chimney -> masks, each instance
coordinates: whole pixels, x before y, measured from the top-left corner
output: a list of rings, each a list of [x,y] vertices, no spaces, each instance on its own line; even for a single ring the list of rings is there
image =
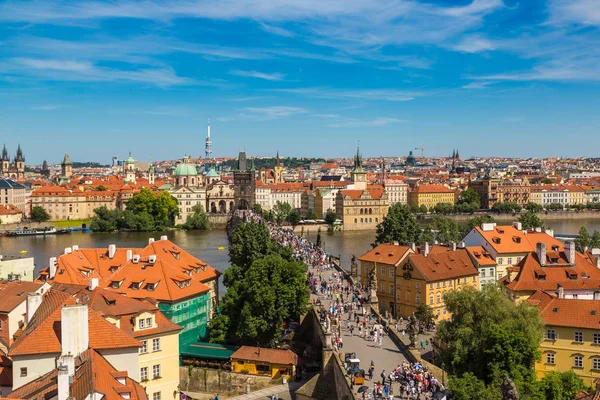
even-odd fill
[[[427,257],[430,251],[430,247],[428,242],[425,242],[422,247],[421,250],[421,254],[425,257]]]
[[[90,278],[88,281],[88,289],[91,291],[95,290],[98,287],[99,283],[99,279],[97,278]]]
[[[411,242],[410,244],[410,248],[414,253],[416,250],[416,246],[414,242]]]
[[[554,237],[554,231],[551,229],[545,229],[545,233],[550,236],[553,237]]]
[[[108,255],[109,259],[110,259],[114,258],[116,251],[116,245],[114,244],[110,244],[108,247]]]
[[[128,249],[126,253],[127,262],[128,261],[130,261],[132,259],[133,255],[132,250],[130,249]]]
[[[449,243],[449,249],[452,251],[456,251],[457,247],[456,242],[452,241],[450,242]]]
[[[514,228],[520,231],[522,230],[522,223],[517,221],[514,221],[516,222],[512,222],[514,223],[512,224]]]
[[[33,316],[41,304],[42,302],[42,295],[34,292],[27,293],[26,308],[26,320],[27,324],[29,324]]]
[[[594,291],[593,295],[593,299],[596,300],[600,300],[600,291]]]
[[[160,240],[168,240],[167,236],[166,235],[162,235],[160,238]]]
[[[535,232],[540,233],[542,232],[542,229],[540,227],[536,227],[535,230]]]
[[[154,238],[149,238],[148,240],[148,244],[152,244],[155,240]]]
[[[493,231],[496,225],[496,223],[482,223],[481,226],[481,230],[485,232],[489,231]]]
[[[88,306],[79,304],[81,305],[68,306],[64,306],[61,311],[61,339],[62,355],[68,355],[77,356],[84,351],[88,349],[89,345]]]
[[[150,255],[148,260],[149,264],[154,265],[156,263],[157,257],[156,255]]]
[[[70,247],[68,247],[64,249],[64,253],[65,255],[68,254],[72,253],[72,248]]]
[[[74,374],[75,370],[75,366],[74,357],[71,355],[64,355],[59,358],[58,363],[58,376],[57,380],[58,386],[58,396],[57,400],[68,400],[71,396],[71,390],[72,378]]]
[[[546,244],[539,241],[536,245],[536,251],[540,266],[544,267],[546,264]]]
[[[141,258],[139,254],[135,254],[137,255],[134,255],[132,260],[134,264],[135,264],[139,263],[140,259]]]
[[[55,257],[50,257],[49,262],[49,279],[54,279],[55,275],[56,275],[57,265],[57,258]]]
[[[79,249],[78,245],[73,245],[72,248],[73,251],[78,251]]]
[[[397,241],[393,241],[393,245],[398,246],[399,246],[399,242]]]
[[[466,243],[464,241],[460,241],[462,242],[459,242],[457,247],[460,248],[464,248],[466,247]]]
[[[565,255],[568,260],[569,264],[573,266],[575,263],[575,245],[574,241],[567,241],[569,242],[565,242],[565,246],[564,249]]]
[[[561,284],[558,284],[558,298],[560,299],[564,299],[564,289]]]

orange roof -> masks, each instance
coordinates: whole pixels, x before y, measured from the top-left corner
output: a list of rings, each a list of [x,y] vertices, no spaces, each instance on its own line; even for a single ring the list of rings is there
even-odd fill
[[[194,257],[168,240],[157,240],[142,249],[136,248],[117,248],[113,259],[109,258],[107,248],[80,249],[68,254],[63,254],[57,258],[57,273],[53,279],[47,279],[48,282],[57,283],[87,285],[90,278],[98,278],[100,287],[123,294],[133,298],[143,299],[148,297],[163,301],[171,302],[208,292],[210,288],[204,283],[218,278],[221,274],[208,264]],[[37,281],[44,281],[49,271],[47,267],[41,271]],[[137,263],[133,259],[127,260],[127,251],[131,249],[131,254],[140,256]],[[156,262],[150,264],[150,259],[152,255],[156,256]]]
[[[453,191],[445,186],[441,185],[427,184],[422,184],[413,189],[413,192],[418,193],[454,193]]]
[[[516,277],[509,282],[503,281],[506,288],[513,291],[535,291],[539,289],[547,291],[556,291],[559,283],[566,290],[600,289],[600,270],[588,261],[584,256],[577,252],[575,254],[575,262],[574,266],[569,265],[566,257],[563,251],[547,251],[547,261],[546,266],[542,267],[535,252],[526,255],[522,261],[517,265],[520,269]]]
[[[375,200],[379,200],[385,192],[383,186],[377,185],[369,185],[366,190],[354,189],[350,189],[340,190],[341,196],[345,198],[345,197],[349,196],[353,200],[359,200],[367,191],[368,197],[369,197]]]
[[[527,231],[527,233],[517,229],[513,226],[495,226],[491,231],[483,231],[479,226],[474,228],[488,243],[498,254],[507,253],[525,253],[535,251],[537,242],[545,242],[549,249],[557,245],[561,250],[565,247],[562,242],[543,232],[537,232]]]
[[[592,329],[596,330],[600,329],[600,300],[561,299],[554,296],[541,290],[537,290],[527,301],[532,305],[536,306],[540,309],[542,317],[546,325],[588,329]]]
[[[470,256],[474,259],[477,264],[483,266],[496,265],[496,262],[489,252],[482,246],[468,246],[466,248]]]
[[[290,350],[271,349],[267,348],[261,348],[250,346],[243,346],[231,355],[232,360],[238,359],[240,360],[257,361],[275,364],[286,365],[296,365],[298,361],[297,355]]]
[[[34,316],[34,321],[28,326],[23,334],[18,337],[11,347],[9,352],[10,356],[29,355],[61,352],[61,316],[62,306],[76,305],[76,301],[72,296],[51,296],[46,305],[46,298]],[[98,312],[88,308],[89,344],[90,348],[97,349],[110,349],[140,347],[141,343],[103,318]],[[58,298],[63,298],[62,302],[56,302]],[[55,309],[49,314],[47,313],[53,308]],[[50,289],[49,294],[55,291]]]
[[[18,208],[11,204],[2,204],[4,205],[0,205],[0,215],[13,215],[22,214],[22,211],[18,209]]]
[[[434,245],[427,257],[419,253],[413,253],[408,256],[411,264],[418,269],[427,281],[435,281],[459,278],[469,276],[478,275],[479,273],[468,254],[466,249],[458,249],[453,251],[449,248],[444,246]]]
[[[44,284],[42,283],[19,281],[5,281],[0,283],[0,313],[10,313],[15,307],[27,300],[27,293],[36,291]]]
[[[0,351],[0,387],[4,386],[5,387],[12,387],[12,362],[1,349]]]
[[[95,351],[91,349],[80,354],[75,360],[76,369],[71,388],[71,396],[76,399],[86,399],[92,392],[103,393],[103,399],[110,400],[123,400],[122,394],[128,393],[131,400],[147,400],[144,388],[138,383],[128,377],[126,372],[117,371],[107,360]],[[30,399],[41,400],[46,398],[51,392],[55,392],[58,388],[57,377],[58,371],[54,370],[12,392],[7,398]]]
[[[376,247],[368,252],[362,255],[358,259],[361,261],[373,262],[386,264],[391,265],[397,265],[405,256],[410,251],[410,247],[391,244],[381,244]]]

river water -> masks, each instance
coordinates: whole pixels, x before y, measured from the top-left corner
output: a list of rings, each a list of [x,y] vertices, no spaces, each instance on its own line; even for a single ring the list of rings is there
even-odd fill
[[[228,250],[229,244],[224,230],[213,230],[209,231],[199,231],[141,232],[91,233],[75,232],[65,235],[57,235],[45,237],[0,237],[0,254],[14,255],[25,249],[28,255],[34,257],[36,265],[36,272],[47,266],[50,257],[62,254],[65,248],[77,244],[80,248],[89,247],[103,247],[107,248],[109,244],[115,244],[119,247],[142,247],[146,246],[150,237],[158,238],[162,235],[167,235],[169,239],[188,252],[222,272],[229,267]],[[341,255],[343,265],[349,269],[351,255],[359,256],[369,250],[375,237],[375,231],[353,231],[329,233],[322,231],[321,236],[323,246],[330,254]],[[548,226],[557,233],[570,234],[576,234],[581,226],[585,226],[591,234],[595,230],[600,230],[600,220],[583,221],[579,220],[557,220],[548,222]],[[305,230],[303,235],[312,241],[316,240],[317,232],[315,228]],[[219,251],[218,247],[225,247],[225,251]]]

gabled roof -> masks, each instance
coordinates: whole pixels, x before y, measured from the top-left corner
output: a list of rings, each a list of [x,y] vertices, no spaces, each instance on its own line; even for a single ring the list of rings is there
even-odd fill
[[[420,194],[423,193],[454,193],[452,190],[443,185],[425,184],[423,184],[418,186],[411,192]]]
[[[20,304],[26,301],[27,297],[27,293],[37,291],[44,283],[21,281],[5,281],[0,283],[0,313],[9,313]]]
[[[392,265],[396,265],[410,252],[410,248],[407,246],[403,246],[391,244],[381,244],[373,249],[362,255],[358,258],[360,261],[364,261]]]
[[[427,281],[433,281],[453,279],[469,276],[479,275],[478,269],[476,268],[468,254],[466,249],[458,249],[454,251],[444,246],[434,245],[427,256],[420,253],[411,253],[408,257],[412,265],[419,270]]]
[[[546,325],[598,330],[600,327],[600,300],[561,299],[551,295],[541,290],[538,290],[527,300],[529,304],[536,306],[540,309],[542,317]]]
[[[561,251],[564,247],[564,243],[544,232],[527,231],[527,233],[517,229],[513,226],[509,225],[507,226],[496,226],[491,230],[482,230],[480,226],[474,228],[498,254],[509,253],[525,253],[535,251],[538,242],[545,243],[548,248],[558,246]]]
[[[482,246],[468,246],[466,248],[469,254],[475,261],[478,265],[483,266],[494,266],[497,264],[489,252]]]
[[[84,399],[94,392],[103,394],[103,400],[124,400],[122,394],[129,393],[129,400],[147,400],[144,388],[138,383],[128,377],[126,372],[117,371],[105,358],[91,348],[75,358],[75,372],[71,389],[73,399]],[[7,398],[34,400],[45,400],[49,394],[57,392],[58,387],[57,378],[58,370],[54,370],[35,380],[13,391]]]
[[[286,350],[263,348],[248,346],[242,346],[230,356],[232,359],[236,359],[252,361],[257,361],[275,364],[288,365],[295,365],[298,361],[298,356],[290,350]]]

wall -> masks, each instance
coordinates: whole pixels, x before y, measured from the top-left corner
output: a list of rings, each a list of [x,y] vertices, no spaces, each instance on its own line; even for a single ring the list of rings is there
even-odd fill
[[[152,393],[161,392],[161,399],[166,400],[173,398],[173,393],[177,391],[179,380],[179,374],[178,370],[179,364],[179,333],[175,332],[167,335],[155,335],[137,339],[141,341],[147,341],[147,345],[148,353],[139,354],[139,369],[146,366],[148,370],[148,381],[140,383],[146,390],[150,399],[152,397]],[[161,364],[161,379],[152,379],[152,365]],[[152,339],[160,337],[160,351],[152,352]]]
[[[242,374],[221,370],[198,368],[182,367],[179,367],[179,387],[181,391],[198,392],[210,393],[213,394],[218,393],[223,397],[245,393],[247,384],[249,384],[251,391],[260,390],[267,387],[271,384],[271,378],[267,376],[263,376]]]
[[[210,215],[209,213],[208,217],[210,228],[213,229],[217,228],[222,229],[226,226],[229,219],[229,215]]]
[[[21,276],[21,280],[26,281],[33,281],[34,277],[34,270],[35,266],[33,257],[21,258],[12,258],[5,256],[0,262],[0,279],[7,279],[9,274],[18,274]]]
[[[26,227],[31,228],[39,228],[50,227],[54,226],[52,222],[43,222],[41,223],[29,221],[28,222],[24,222],[16,224],[2,224],[2,230],[9,230],[20,229],[26,226]]]
[[[18,388],[40,377],[56,368],[56,358],[60,356],[60,353],[48,354],[44,354],[43,356],[37,355],[16,356],[12,358],[13,364],[13,390]],[[27,377],[20,377],[20,369],[23,367],[27,368]]]
[[[140,381],[139,372],[140,374],[139,365],[139,361],[138,348],[124,348],[120,349],[109,349],[97,350],[112,366],[119,371],[127,371],[129,377],[137,381]]]

